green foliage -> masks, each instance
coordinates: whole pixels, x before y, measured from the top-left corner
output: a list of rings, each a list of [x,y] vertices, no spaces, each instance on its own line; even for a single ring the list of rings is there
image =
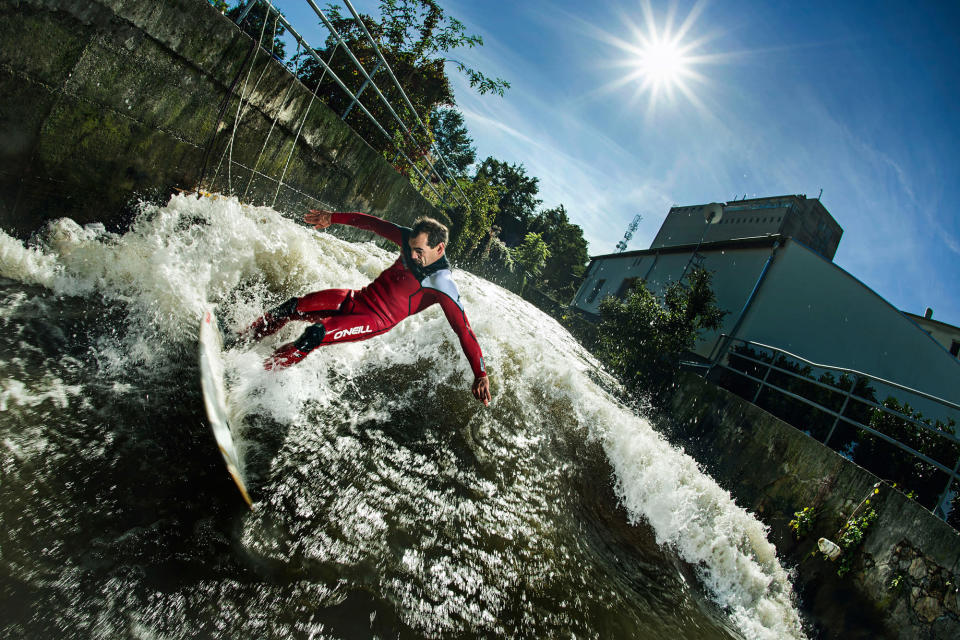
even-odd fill
[[[501,230],[500,238],[509,246],[515,247],[523,241],[530,229],[530,224],[536,213],[536,209],[542,201],[536,197],[539,191],[539,178],[528,176],[523,165],[509,164],[488,156],[477,168],[475,179],[484,179],[503,189],[498,204],[499,209],[495,223]]]
[[[226,13],[229,8],[229,3],[225,0],[209,0],[211,5],[222,13]]]
[[[815,378],[811,368],[781,354],[774,360],[769,353],[739,346],[730,354],[730,366],[755,378],[767,378],[768,383],[807,399],[835,412],[843,411],[844,418],[866,425],[951,468],[960,456],[960,443],[950,438],[956,436],[956,423],[951,419],[944,421],[926,418],[907,404],[890,396],[882,403],[892,414],[871,406],[877,403],[876,391],[866,379],[843,374],[838,377],[828,371]],[[946,484],[947,475],[936,468],[863,429],[858,429],[818,409],[768,387],[756,399],[756,404],[779,418],[804,430],[822,442],[837,423],[828,444],[858,464],[889,481],[927,508],[933,509]],[[720,381],[723,386],[750,400],[754,399],[758,384],[735,374],[729,374]],[[948,522],[960,529],[960,493],[955,498]],[[767,365],[748,361],[748,357],[794,373],[796,377],[773,370],[767,375]],[[844,399],[852,384],[851,399]],[[814,379],[828,388],[813,384]],[[928,426],[923,428],[912,420]]]
[[[496,230],[492,229],[487,241],[484,246],[481,258],[489,264],[497,265],[501,272],[513,273],[516,268],[510,248],[495,235]]]
[[[693,348],[701,330],[717,330],[726,312],[719,309],[711,286],[711,273],[701,268],[695,268],[688,275],[688,282],[674,282],[665,290],[662,304],[642,282],[635,283],[623,301],[609,296],[600,303],[601,322],[598,328],[598,356],[629,388],[649,395],[655,405],[666,401],[665,392],[674,385],[681,355]]]
[[[435,0],[381,0],[379,19],[360,13],[361,21],[375,41],[417,114],[430,114],[436,108],[456,104],[442,53],[461,47],[471,48],[482,45],[482,38],[467,33],[463,23],[446,14]],[[380,59],[352,15],[344,16],[338,6],[328,5],[325,12],[329,20],[401,118],[412,135],[403,134],[401,149],[413,160],[425,157],[431,145],[431,139],[418,130],[414,114],[404,113],[406,102],[383,70],[373,73]],[[297,75],[336,113],[343,115],[352,101],[319,63],[310,56],[302,62]],[[342,81],[356,94],[366,80],[332,34],[318,53]],[[388,137],[358,108],[352,108],[345,121],[376,149],[393,153],[393,137]],[[360,97],[361,102],[390,134],[404,130],[372,88],[368,88]],[[457,63],[457,68],[468,75],[472,86],[482,93],[489,91],[500,93],[510,85],[501,79],[491,80],[481,73]]]
[[[459,61],[442,57],[441,54],[458,49],[483,46],[482,36],[467,33],[465,24],[453,17],[446,15],[437,0],[381,0],[380,6],[385,44],[392,48],[409,52],[418,60],[434,59],[443,62],[450,61],[456,66],[457,70],[467,76],[471,86],[481,94],[492,93],[502,96],[510,84],[502,79],[492,79]],[[329,5],[332,14],[337,10],[333,5]]]
[[[259,39],[261,46],[280,60],[286,58],[285,45],[281,38],[285,31],[284,27],[280,24],[274,13],[267,17],[267,11],[263,4],[257,3],[252,8],[240,26],[243,31],[255,39]],[[241,2],[225,14],[235,22],[245,8],[245,3]],[[211,2],[214,6],[223,10],[217,2]],[[223,2],[221,6],[225,8],[227,2]]]
[[[837,379],[830,371],[814,378],[812,368],[782,354],[774,359],[770,353],[739,345],[732,352],[729,359],[731,367],[759,379],[766,377],[768,383],[786,391],[808,399],[828,409],[839,412],[843,407],[845,394],[853,386],[852,397],[875,401],[875,392],[863,378],[854,379],[845,373]],[[807,404],[767,387],[756,399],[756,404],[781,419],[802,429],[820,441],[825,440],[834,424],[835,418]],[[746,398],[753,400],[757,389],[756,383],[734,374],[721,381],[723,386]],[[854,401],[849,401],[844,412],[845,417],[865,423],[871,413],[865,404]],[[845,423],[841,422],[837,431],[831,438],[830,445],[841,450],[848,448],[854,439],[852,432],[844,427]],[[768,372],[766,364],[791,372],[793,376],[774,370]],[[829,388],[813,384],[814,379]],[[767,364],[751,362],[748,358]]]
[[[513,261],[531,275],[535,276],[539,276],[547,260],[550,256],[550,250],[540,234],[531,232],[526,235],[522,244],[516,248],[512,250]]]
[[[916,500],[928,508],[933,508],[946,484],[946,476],[934,467],[863,430],[857,430],[857,445],[853,452],[854,461],[915,494]],[[960,456],[960,445],[954,440],[942,435],[956,436],[956,424],[952,419],[946,422],[929,420],[906,403],[902,403],[893,397],[888,397],[882,404],[903,418],[877,409],[871,409],[868,426],[891,437],[948,467],[952,467]],[[910,418],[930,427],[926,428],[904,418]]]
[[[789,522],[789,526],[793,531],[797,539],[803,538],[811,532],[817,515],[815,509],[808,506],[799,511],[794,513],[794,518]]]
[[[501,188],[495,186],[484,180],[471,180],[464,178],[457,178],[449,183],[452,193],[446,199],[446,210],[452,222],[451,237],[447,250],[451,257],[463,261],[470,261],[481,248],[484,240],[489,238],[491,227],[495,217]],[[458,192],[457,185],[470,204],[466,206],[459,202],[464,197]],[[436,199],[431,192],[429,199],[432,201]]]
[[[429,126],[434,137],[436,149],[445,160],[447,164],[441,163],[438,158],[434,163],[443,180],[462,176],[466,171],[476,160],[476,151],[472,144],[473,140],[469,136],[462,113],[452,108],[436,108],[430,113]]]
[[[867,531],[877,518],[877,512],[873,509],[869,509],[864,515],[857,518],[852,518],[846,522],[841,530],[840,539],[836,542],[843,550],[837,573],[841,578],[848,573],[852,568],[854,557],[853,551],[860,546]]]
[[[531,222],[530,228],[541,235],[549,247],[550,254],[544,269],[544,276],[538,283],[538,287],[562,302],[571,300],[582,281],[588,259],[587,244],[581,227],[570,222],[565,208],[561,203],[558,207],[541,212]]]

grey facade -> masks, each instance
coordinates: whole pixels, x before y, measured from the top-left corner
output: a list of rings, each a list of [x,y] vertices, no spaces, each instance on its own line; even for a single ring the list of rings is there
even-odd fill
[[[594,257],[572,306],[596,317],[601,300],[608,295],[622,297],[634,281],[641,280],[657,295],[678,279],[691,264],[699,264],[713,273],[713,287],[719,306],[728,312],[720,331],[704,333],[694,349],[699,356],[710,359],[718,353],[721,334],[777,347],[819,364],[852,369],[910,387],[955,403],[960,402],[960,361],[918,324],[831,260],[842,230],[832,231],[833,220],[818,201],[805,200],[810,205],[809,216],[783,209],[778,216],[776,209],[732,209],[753,202],[786,201],[799,208],[797,196],[725,204],[723,218],[704,232],[703,208],[673,208],[650,249]],[[822,241],[818,252],[799,239],[775,230],[792,230],[808,240]],[[739,234],[738,227],[755,234],[765,229],[759,225],[767,225],[767,233],[750,237],[722,237]],[[749,221],[723,223],[740,215]]]

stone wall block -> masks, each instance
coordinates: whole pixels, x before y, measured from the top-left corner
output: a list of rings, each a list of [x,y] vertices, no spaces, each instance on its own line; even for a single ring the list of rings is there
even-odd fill
[[[174,187],[192,189],[202,178],[204,188],[236,194],[255,204],[271,204],[292,214],[317,206],[366,211],[404,224],[423,214],[444,218],[409,182],[322,103],[311,100],[310,92],[227,18],[203,0],[69,0],[1,0],[0,9],[0,132],[8,142],[0,155],[0,227],[24,237],[53,217],[70,216],[81,222],[98,221],[117,228],[129,220],[129,203],[144,195],[170,193]],[[218,125],[219,109],[236,78],[236,84]]]

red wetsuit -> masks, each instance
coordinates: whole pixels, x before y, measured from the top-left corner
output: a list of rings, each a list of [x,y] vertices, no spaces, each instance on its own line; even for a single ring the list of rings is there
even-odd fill
[[[351,341],[365,340],[388,331],[406,317],[420,312],[438,302],[458,338],[476,378],[486,376],[485,365],[480,347],[463,308],[445,255],[426,267],[421,268],[412,260],[408,241],[412,230],[367,214],[341,212],[332,214],[332,222],[371,231],[399,245],[402,252],[394,264],[380,274],[372,283],[360,290],[330,289],[307,294],[297,300],[296,308],[299,318],[324,325],[323,337],[318,346]]]

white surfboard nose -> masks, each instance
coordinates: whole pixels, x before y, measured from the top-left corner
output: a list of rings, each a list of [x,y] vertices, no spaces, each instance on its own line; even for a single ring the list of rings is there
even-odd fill
[[[199,333],[199,356],[201,385],[206,412],[213,433],[228,470],[249,507],[253,510],[253,504],[249,496],[243,477],[241,464],[230,424],[227,403],[227,394],[224,381],[223,340],[216,317],[212,309],[207,309],[202,316]]]

